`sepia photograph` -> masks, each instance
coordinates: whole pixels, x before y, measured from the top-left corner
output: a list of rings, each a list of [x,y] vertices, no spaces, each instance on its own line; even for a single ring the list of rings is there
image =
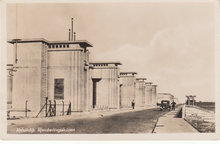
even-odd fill
[[[13,139],[12,135],[28,138],[24,135],[39,136],[46,134],[53,137],[68,136],[82,134],[93,134],[107,136],[106,134],[116,135],[120,134],[126,140],[126,134],[134,134],[150,140],[152,136],[155,140],[162,134],[168,135],[173,134],[177,136],[170,139],[183,139],[182,135],[186,134],[185,139],[192,139],[199,135],[205,139],[204,134],[211,135],[216,138],[219,133],[219,125],[217,124],[219,99],[217,95],[217,80],[216,68],[217,44],[219,40],[219,0],[191,0],[133,1],[117,1],[111,0],[105,1],[39,1],[27,2],[19,1],[4,1],[4,11],[5,22],[0,27],[4,29],[0,35],[5,37],[0,41],[6,44],[0,45],[5,59],[1,61],[2,77],[1,85],[4,109],[3,124],[6,130],[7,139]]]

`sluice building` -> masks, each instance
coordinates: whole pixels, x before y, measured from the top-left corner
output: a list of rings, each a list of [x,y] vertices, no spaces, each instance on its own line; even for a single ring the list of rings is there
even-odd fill
[[[145,82],[146,78],[137,78],[136,81],[136,93],[135,98],[136,106],[140,107],[144,107],[145,105],[145,90],[146,92],[145,87],[146,89]]]
[[[114,109],[127,108],[131,108],[131,103],[134,102],[136,107],[144,107],[155,104],[157,95],[156,86],[145,82],[146,78],[136,78],[137,72],[120,72],[120,62],[90,62],[89,58],[90,52],[90,48],[94,46],[89,42],[85,40],[76,40],[76,34],[73,30],[73,17],[71,20],[71,29],[69,29],[69,41],[50,41],[42,38],[32,39],[16,39],[10,40],[7,42],[13,45],[15,54],[13,64],[7,64],[7,95],[8,117],[21,116],[32,117],[45,116],[68,115],[72,112],[88,112],[94,110]]]
[[[53,102],[55,99],[59,103],[71,103],[71,111],[85,111],[89,109],[89,104],[88,99],[90,95],[89,88],[89,82],[91,78],[89,71],[89,52],[88,48],[93,46],[87,41],[49,41],[45,39],[23,39],[21,40],[12,40],[8,41],[15,46],[16,52],[16,57],[14,67],[16,69],[16,73],[14,73],[12,87],[13,87],[12,94],[12,109],[17,110],[24,110],[24,106],[27,101],[28,111],[34,115],[36,115],[44,106],[47,99]]]
[[[174,99],[174,96],[172,94],[168,93],[158,93],[157,96],[157,103],[161,103],[162,100],[166,100],[171,102],[169,103],[172,103]]]
[[[119,89],[120,83],[119,85],[120,70],[119,65],[121,65],[121,63],[119,62],[93,62],[89,63],[91,64],[93,68],[92,71],[92,107],[96,109],[116,109],[120,108],[119,103],[120,105]]]
[[[151,85],[152,87],[152,105],[156,105],[157,103],[157,85]]]
[[[120,72],[120,62],[89,62],[89,49],[93,45],[85,40],[53,41],[49,41],[45,39],[16,39],[7,41],[15,46],[16,56],[14,64],[7,65],[8,76],[7,83],[8,100],[7,101],[10,112],[15,112],[16,116],[23,115],[25,111],[28,112],[28,116],[44,116],[51,115],[51,111],[56,110],[52,115],[62,115],[74,112],[83,112],[87,111],[108,109],[131,108],[131,102],[135,101],[135,107],[143,107],[151,105],[155,105],[157,97],[156,85],[152,85],[150,82],[146,83],[144,78],[136,78],[137,72]]]
[[[121,102],[121,106],[119,107],[124,108],[131,107],[131,103],[134,99],[135,102],[135,98],[136,84],[136,77],[137,73],[135,72],[120,72],[120,92]]]
[[[146,82],[145,85],[146,89],[145,87],[145,105],[152,105],[153,101],[152,94],[152,82]]]

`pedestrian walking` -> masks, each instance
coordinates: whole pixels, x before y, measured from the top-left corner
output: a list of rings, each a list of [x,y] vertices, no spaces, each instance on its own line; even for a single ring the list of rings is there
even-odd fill
[[[132,105],[132,109],[136,108],[135,107],[135,102],[136,101],[132,100],[131,105]]]

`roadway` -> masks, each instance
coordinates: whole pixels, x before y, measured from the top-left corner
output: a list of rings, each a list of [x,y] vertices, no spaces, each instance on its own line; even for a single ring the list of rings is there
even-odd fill
[[[167,113],[169,112],[167,111],[161,111],[157,108],[151,108],[153,109],[148,109],[144,110],[127,112],[118,114],[115,114],[107,116],[91,118],[69,119],[65,120],[65,117],[63,120],[48,122],[42,122],[22,124],[16,124],[8,125],[8,133],[12,134],[13,133],[61,133],[84,134],[101,134],[122,133],[151,133],[155,126],[155,124],[158,118]]]

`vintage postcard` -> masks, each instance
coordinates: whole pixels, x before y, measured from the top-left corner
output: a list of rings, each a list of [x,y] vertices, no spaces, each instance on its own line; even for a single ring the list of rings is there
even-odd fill
[[[117,1],[113,0],[99,1],[60,1],[23,1],[15,0],[11,1],[3,0],[1,4],[1,122],[1,139],[14,140],[46,139],[53,140],[134,140],[210,140],[219,139],[219,87],[219,22],[219,0],[158,0],[154,1],[148,0],[129,0]]]

